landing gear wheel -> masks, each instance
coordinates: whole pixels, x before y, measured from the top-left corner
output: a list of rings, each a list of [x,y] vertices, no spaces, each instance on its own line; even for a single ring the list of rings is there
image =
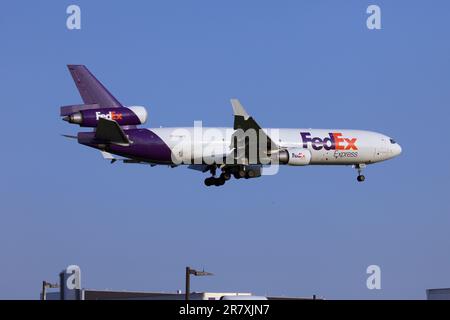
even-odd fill
[[[246,178],[254,178],[256,174],[254,170],[249,170],[247,173]]]
[[[221,186],[225,184],[225,180],[221,178],[215,178],[214,181],[215,179],[214,184],[216,186]]]
[[[230,173],[226,172],[224,172],[220,175],[220,179],[223,179],[224,181],[228,181],[231,177]]]
[[[363,170],[366,166],[366,164],[362,163],[360,164],[358,164],[354,165],[354,167],[358,172],[357,180],[358,182],[362,182],[365,181],[365,177],[362,173]]]
[[[245,178],[246,176],[246,172],[243,170],[239,170],[238,173],[239,178]]]
[[[206,186],[210,186],[214,184],[214,182],[215,178],[213,177],[208,177],[210,178],[206,178],[204,181],[204,183]]]

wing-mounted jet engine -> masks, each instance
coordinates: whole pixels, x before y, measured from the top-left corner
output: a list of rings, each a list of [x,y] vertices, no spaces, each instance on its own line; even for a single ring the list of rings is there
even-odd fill
[[[311,152],[307,149],[301,148],[289,148],[284,150],[280,150],[278,160],[280,164],[284,164],[294,166],[305,166],[310,164],[312,155],[311,156]]]

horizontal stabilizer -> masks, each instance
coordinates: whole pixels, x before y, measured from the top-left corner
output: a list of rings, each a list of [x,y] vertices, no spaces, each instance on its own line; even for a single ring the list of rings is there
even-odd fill
[[[67,138],[74,139],[79,139],[77,138],[79,137],[70,135],[62,134],[62,136]]]
[[[95,134],[95,139],[103,142],[116,144],[129,146],[131,142],[125,134],[124,132],[117,122],[113,120],[108,120],[100,117],[98,124]]]

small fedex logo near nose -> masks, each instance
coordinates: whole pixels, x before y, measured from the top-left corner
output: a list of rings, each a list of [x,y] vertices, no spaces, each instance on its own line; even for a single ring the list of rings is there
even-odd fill
[[[310,143],[314,150],[319,150],[323,149],[328,150],[358,150],[358,147],[356,146],[357,138],[349,138],[343,137],[343,134],[338,132],[333,133],[329,133],[327,137],[323,138],[317,137],[311,137],[311,132],[300,132],[303,143],[303,148],[308,148]]]
[[[297,153],[292,152],[294,153],[292,153],[292,158],[304,159],[305,158],[305,154],[301,152]]]
[[[105,114],[103,114],[100,112],[96,112],[96,118],[97,122],[100,118],[104,118],[108,120],[122,120],[123,116],[122,113],[117,113],[113,111],[110,112]]]

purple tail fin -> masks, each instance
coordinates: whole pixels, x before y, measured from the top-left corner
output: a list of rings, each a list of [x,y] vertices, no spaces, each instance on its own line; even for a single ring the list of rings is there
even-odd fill
[[[122,107],[121,103],[106,89],[84,65],[68,65],[68,68],[71,74],[81,96],[85,104],[98,104],[101,108],[112,107]]]

